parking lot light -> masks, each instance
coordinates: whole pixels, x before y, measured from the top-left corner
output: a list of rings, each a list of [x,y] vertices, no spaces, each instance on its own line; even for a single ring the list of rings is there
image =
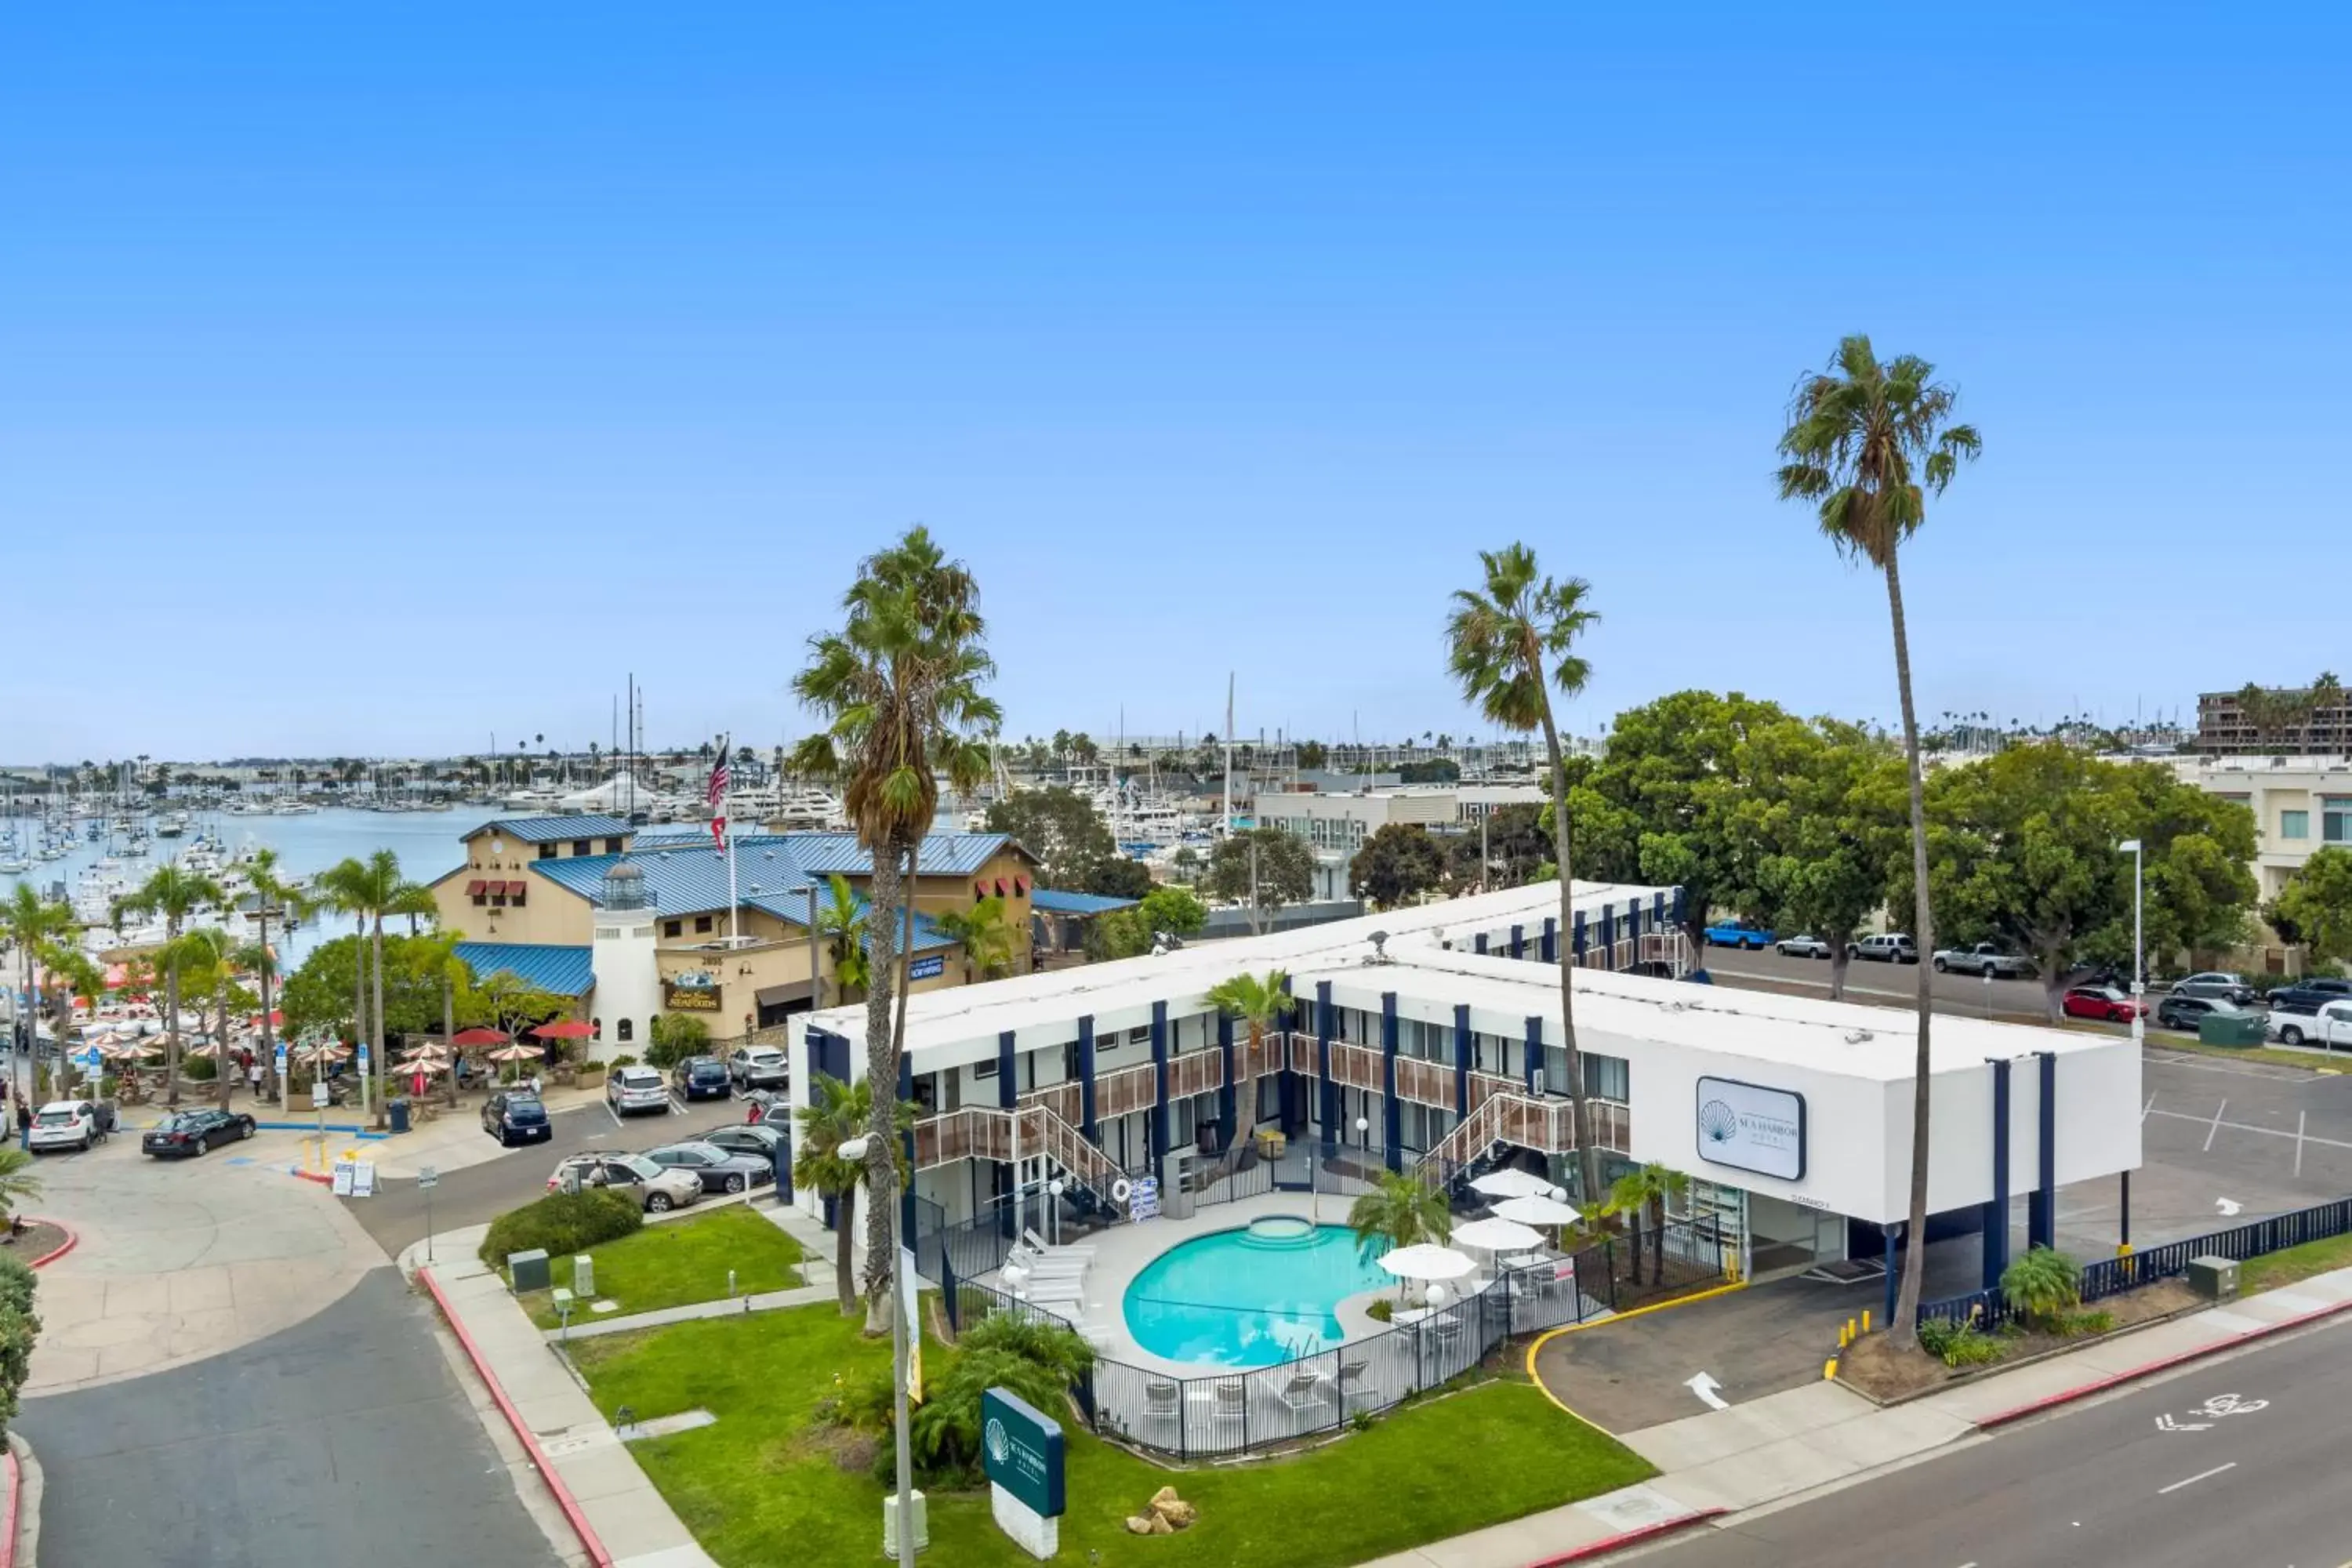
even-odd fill
[[[2132,1037],[2136,1044],[2143,1044],[2145,1036],[2145,993],[2142,922],[2144,883],[2143,840],[2134,837],[2116,846],[2119,852],[2127,851],[2134,857],[2135,894],[2134,902],[2135,924],[2135,948],[2133,978],[2131,989],[2136,1003],[2132,1024]]]

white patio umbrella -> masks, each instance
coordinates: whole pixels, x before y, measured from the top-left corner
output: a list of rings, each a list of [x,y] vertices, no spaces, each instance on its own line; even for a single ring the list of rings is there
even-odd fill
[[[1379,1258],[1380,1267],[1398,1279],[1423,1281],[1455,1279],[1474,1270],[1475,1260],[1451,1247],[1423,1243],[1391,1250]]]
[[[1534,1173],[1514,1167],[1502,1167],[1474,1179],[1470,1184],[1474,1190],[1491,1197],[1505,1198],[1533,1196],[1565,1197],[1560,1189]]]
[[[1575,1207],[1552,1196],[1528,1195],[1509,1198],[1493,1205],[1493,1216],[1528,1226],[1558,1226],[1577,1223],[1582,1217]]]
[[[1489,1252],[1524,1252],[1538,1247],[1543,1239],[1536,1230],[1509,1219],[1490,1217],[1457,1226],[1453,1231],[1452,1241],[1456,1245]]]

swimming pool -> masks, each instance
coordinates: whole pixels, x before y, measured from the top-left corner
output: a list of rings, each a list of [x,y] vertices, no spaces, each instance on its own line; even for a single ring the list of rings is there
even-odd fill
[[[1343,1331],[1332,1309],[1343,1298],[1393,1285],[1391,1278],[1360,1252],[1353,1234],[1343,1226],[1313,1226],[1302,1219],[1269,1215],[1240,1229],[1220,1231],[1181,1243],[1152,1261],[1129,1284],[1123,1305],[1129,1330],[1140,1348],[1169,1360],[1234,1367],[1265,1366],[1330,1348],[1341,1342]]]

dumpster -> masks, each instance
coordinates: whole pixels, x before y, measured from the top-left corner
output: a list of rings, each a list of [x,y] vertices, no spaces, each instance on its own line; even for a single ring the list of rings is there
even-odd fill
[[[388,1105],[390,1131],[396,1134],[409,1132],[411,1126],[410,1102],[404,1099],[394,1099]]]
[[[2201,1043],[2213,1046],[2234,1047],[2258,1047],[2265,1043],[2264,1016],[2252,1012],[2217,1012],[2207,1013],[2199,1021],[2199,1037]]]

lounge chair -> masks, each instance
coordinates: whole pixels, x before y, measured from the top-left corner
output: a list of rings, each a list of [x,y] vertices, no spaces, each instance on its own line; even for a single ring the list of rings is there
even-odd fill
[[[1054,1244],[1046,1242],[1033,1229],[1024,1229],[1023,1241],[1031,1248],[1045,1255],[1066,1254],[1092,1258],[1096,1253],[1096,1247],[1090,1244]]]
[[[1311,1415],[1318,1409],[1324,1395],[1325,1378],[1318,1373],[1300,1372],[1291,1375],[1276,1391],[1277,1398],[1293,1412]]]
[[[1368,1383],[1368,1363],[1361,1360],[1342,1363],[1339,1366],[1337,1385],[1339,1401],[1344,1414],[1349,1398],[1360,1397],[1370,1398],[1374,1396],[1374,1391]]]

